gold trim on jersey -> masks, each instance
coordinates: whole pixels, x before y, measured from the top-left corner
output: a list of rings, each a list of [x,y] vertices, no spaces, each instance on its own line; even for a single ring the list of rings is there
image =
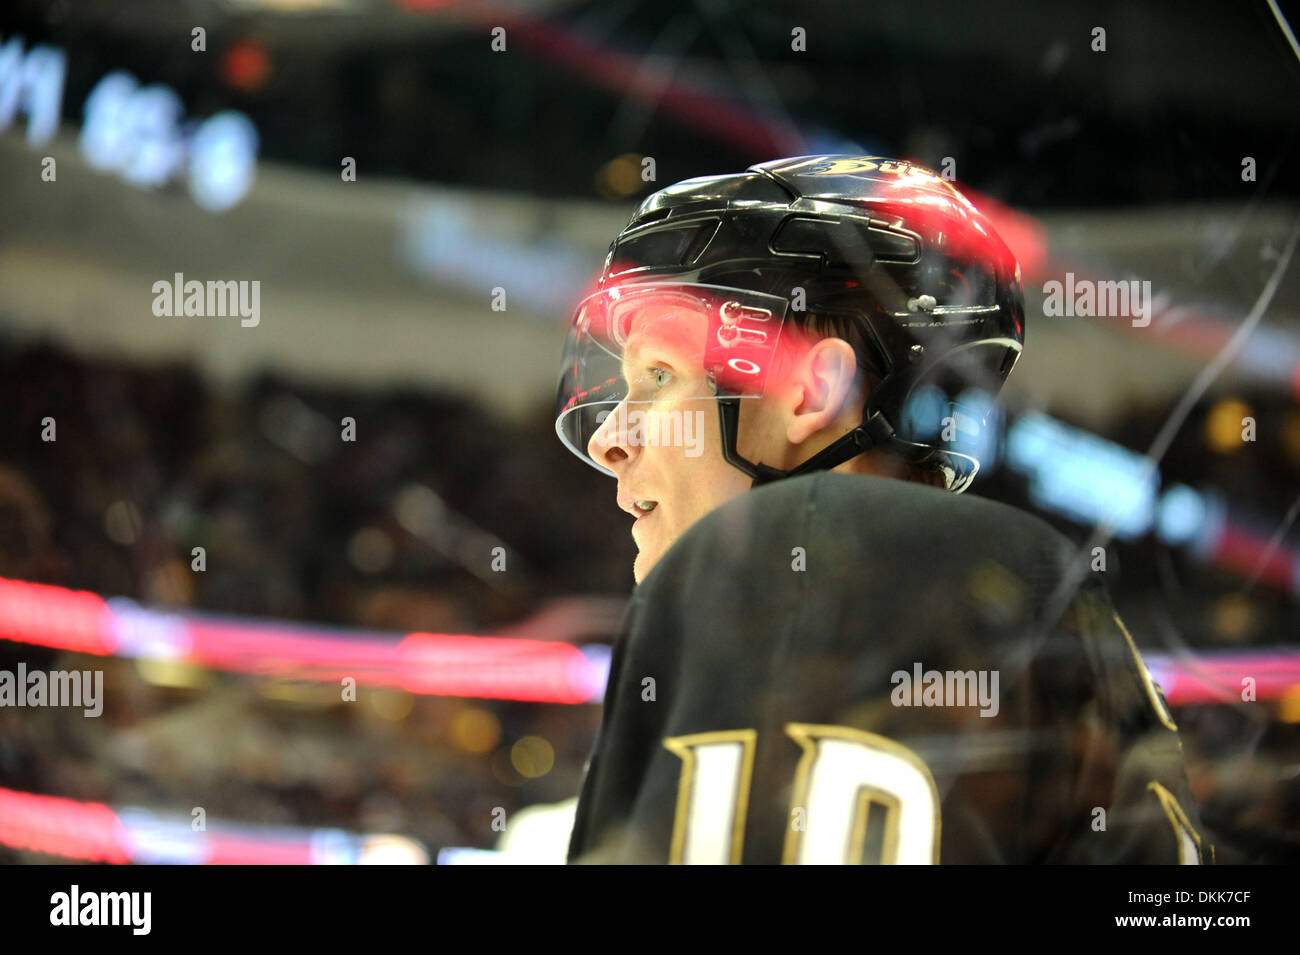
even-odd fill
[[[1154,781],[1148,783],[1147,789],[1155,793],[1173,829],[1180,864],[1200,864],[1203,850],[1201,836],[1192,825],[1176,798],[1170,791],[1158,782]],[[1197,857],[1195,863],[1184,861],[1183,840],[1184,831],[1193,838],[1197,849]]]
[[[1146,666],[1132,637],[1117,612],[1113,612],[1113,617],[1128,645],[1143,681],[1148,697],[1161,723],[1171,731],[1178,732],[1178,727],[1174,722],[1163,697],[1163,693],[1155,682]]]

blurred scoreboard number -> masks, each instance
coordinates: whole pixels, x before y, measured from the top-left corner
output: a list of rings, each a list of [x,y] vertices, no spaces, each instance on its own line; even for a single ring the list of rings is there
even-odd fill
[[[27,141],[29,146],[36,147],[51,139],[57,131],[60,119],[66,63],[63,51],[39,45],[24,55],[22,39],[15,37],[0,46],[0,132],[7,130],[21,112],[27,119]]]
[[[115,173],[140,188],[156,188],[184,178],[196,203],[216,212],[233,206],[247,194],[255,176],[259,139],[254,125],[244,114],[233,110],[220,112],[202,121],[187,121],[178,93],[162,83],[141,87],[131,74],[117,70],[100,79],[84,104],[84,123],[79,135],[79,150],[89,166],[98,171]],[[34,149],[51,140],[59,129],[67,65],[63,50],[41,45],[24,52],[22,38],[15,37],[0,45],[0,134],[7,130],[21,116],[27,119],[26,143]]]

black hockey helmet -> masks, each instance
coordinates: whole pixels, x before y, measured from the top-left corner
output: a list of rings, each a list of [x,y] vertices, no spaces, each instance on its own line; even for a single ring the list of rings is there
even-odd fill
[[[885,447],[913,462],[941,470],[949,490],[964,491],[978,471],[979,462],[939,436],[938,413],[917,416],[915,397],[941,395],[942,415],[980,427],[988,404],[963,406],[966,395],[995,396],[1018,359],[1024,341],[1024,307],[1019,264],[985,217],[947,181],[928,169],[900,160],[832,155],[789,158],[755,165],[744,173],[689,179],[648,196],[611,246],[594,293],[579,305],[570,330],[557,402],[557,434],[578,456],[609,474],[587,454],[587,441],[612,409],[628,397],[618,366],[630,314],[639,297],[676,293],[694,300],[709,318],[704,360],[717,397],[725,459],[759,482],[829,468],[874,447]],[[860,361],[879,379],[867,398],[862,425],[789,472],[748,461],[736,452],[740,399],[760,396],[784,326],[825,329],[828,324],[851,332]]]

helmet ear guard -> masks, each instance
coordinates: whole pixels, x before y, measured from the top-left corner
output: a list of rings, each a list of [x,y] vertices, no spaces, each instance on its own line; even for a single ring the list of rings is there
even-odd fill
[[[793,469],[783,470],[744,459],[737,450],[740,397],[722,397],[718,403],[723,459],[752,478],[754,488],[781,479],[833,468],[861,454],[881,447],[912,464],[935,469],[942,474],[946,489],[959,493],[967,488],[978,473],[979,461],[970,455],[906,439],[895,430],[883,412],[869,407],[863,423]]]
[[[738,451],[740,397],[720,398],[719,417],[724,460],[752,478],[755,486],[820,470],[829,470],[862,453],[881,448],[911,464],[940,471],[947,489],[959,493],[971,485],[980,468],[978,458],[938,443],[929,436],[943,431],[943,412],[981,429],[986,425],[983,414],[973,414],[961,398],[971,389],[994,395],[1018,359],[1022,344],[1013,338],[979,338],[963,341],[953,329],[929,329],[928,345],[919,344],[920,334],[903,332],[910,347],[895,340],[891,351],[876,325],[890,319],[842,310],[819,310],[820,317],[834,316],[843,327],[858,330],[860,343],[854,345],[854,352],[867,351],[866,358],[879,380],[867,397],[861,424],[788,472],[746,459]],[[909,403],[923,388],[942,396],[940,407],[929,416],[934,420],[917,422],[917,409]],[[839,337],[833,331],[813,337]],[[926,361],[928,350],[938,357]],[[927,432],[924,440],[918,440],[918,432]],[[902,361],[890,356],[903,353]],[[985,305],[979,312],[992,311]]]
[[[737,451],[739,408],[740,399],[736,397],[719,398],[718,407],[724,460],[754,479],[754,487],[781,479],[821,470],[829,470],[850,459],[879,445],[892,445],[897,439],[893,428],[879,412],[874,413],[860,426],[837,440],[795,468],[785,471],[744,459]]]

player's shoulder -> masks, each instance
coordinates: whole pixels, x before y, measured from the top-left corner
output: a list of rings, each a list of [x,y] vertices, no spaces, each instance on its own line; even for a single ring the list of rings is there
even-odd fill
[[[729,572],[756,573],[770,563],[773,579],[786,578],[796,547],[818,557],[820,567],[841,569],[847,573],[889,566],[888,578],[904,585],[913,579],[950,577],[978,561],[1043,585],[1060,576],[1078,553],[1069,540],[1037,516],[996,501],[896,479],[831,472],[820,472],[766,484],[726,502],[697,522],[670,548],[646,580],[704,575],[715,583]]]
[[[1006,504],[968,493],[958,494],[918,482],[892,478],[833,472],[818,472],[762,486],[751,492],[748,502],[752,507],[763,508],[782,502],[802,499],[813,501],[825,507],[859,508],[868,504],[893,507],[893,520],[923,523],[956,518],[979,521],[1012,521],[1032,525],[1049,534],[1057,534],[1050,526],[1035,516]]]
[[[1057,554],[1070,550],[1070,541],[1041,518],[1007,504],[970,494],[956,494],[923,484],[896,479],[831,472],[819,472],[768,484],[730,501],[701,521],[701,537],[731,532],[743,525],[757,535],[798,523],[812,532],[851,536],[878,546],[903,546],[910,542],[925,549],[946,541],[950,547],[1028,549]]]

